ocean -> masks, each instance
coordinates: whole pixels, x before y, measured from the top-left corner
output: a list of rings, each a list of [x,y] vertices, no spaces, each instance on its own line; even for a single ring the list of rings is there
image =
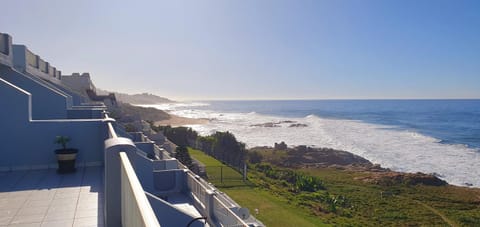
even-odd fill
[[[480,100],[296,100],[294,101],[210,101],[149,105],[183,117],[211,119],[207,125],[188,125],[203,135],[211,134],[215,131],[229,131],[249,147],[260,146],[273,146],[274,143],[283,141],[290,146],[301,145],[339,149],[354,153],[382,166],[396,171],[433,173],[451,184],[466,186],[480,187]]]

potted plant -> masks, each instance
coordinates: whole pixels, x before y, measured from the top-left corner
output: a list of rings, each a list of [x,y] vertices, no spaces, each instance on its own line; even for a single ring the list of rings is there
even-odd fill
[[[78,150],[73,148],[67,148],[67,144],[70,140],[70,138],[65,136],[57,136],[55,140],[55,143],[60,145],[63,147],[60,149],[56,149],[55,151],[57,158],[58,164],[58,168],[57,172],[61,174],[75,172],[75,164],[76,156],[78,152]]]

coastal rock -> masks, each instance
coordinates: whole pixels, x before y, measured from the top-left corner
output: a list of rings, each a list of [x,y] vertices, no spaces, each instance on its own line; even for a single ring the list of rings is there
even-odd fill
[[[421,172],[415,173],[405,173],[389,171],[388,172],[378,173],[379,172],[372,173],[368,176],[356,178],[358,180],[366,182],[380,185],[389,186],[401,184],[408,185],[416,185],[420,184],[432,186],[442,186],[448,183],[431,174],[419,173]]]
[[[296,124],[292,124],[289,126],[290,128],[295,127],[308,127],[308,125],[307,124],[297,123]]]
[[[265,155],[265,161],[281,166],[299,168],[311,166],[319,166],[326,167],[334,165],[345,166],[353,165],[356,166],[361,166],[364,170],[374,165],[369,161],[361,157],[345,151],[338,150],[327,148],[314,148],[306,146],[299,146],[292,148],[287,148],[285,144],[279,143],[273,148],[257,147],[259,148],[252,148],[251,151],[256,151],[262,153],[272,153],[272,155]]]
[[[283,141],[279,143],[275,143],[274,145],[274,149],[277,150],[287,150],[288,147],[287,144]]]
[[[263,162],[268,162],[278,166],[292,168],[330,168],[348,171],[361,172],[362,176],[354,179],[369,183],[387,186],[398,185],[416,185],[420,184],[432,186],[440,186],[447,185],[447,182],[441,179],[434,174],[416,173],[406,173],[396,172],[386,168],[382,168],[379,164],[373,164],[366,159],[346,151],[332,149],[330,148],[314,148],[303,145],[282,150],[269,147],[259,147],[253,148],[248,152],[255,152],[262,154]],[[276,148],[280,145],[276,144]]]
[[[279,124],[288,123],[293,124],[291,123],[296,123],[296,121],[289,120],[286,120],[278,122]]]
[[[280,127],[279,124],[280,123],[268,122],[266,123],[259,124],[249,125],[252,127]]]
[[[282,127],[282,124],[291,124],[287,127],[307,127],[308,125],[295,122],[297,121],[286,120],[285,121],[271,122],[249,125],[252,127]]]
[[[305,146],[299,146],[289,151],[290,158],[300,165],[302,164],[315,163],[323,163],[327,165],[341,165],[343,166],[356,164],[357,165],[370,166],[373,164],[369,161],[359,156],[353,154],[349,152],[327,148],[313,148]]]

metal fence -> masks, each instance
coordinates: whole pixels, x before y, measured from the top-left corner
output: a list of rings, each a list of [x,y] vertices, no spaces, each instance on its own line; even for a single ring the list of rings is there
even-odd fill
[[[208,181],[214,183],[212,184],[232,185],[230,186],[237,185],[242,185],[245,183],[243,175],[243,173],[228,166],[207,166],[205,167],[206,173],[206,177]]]

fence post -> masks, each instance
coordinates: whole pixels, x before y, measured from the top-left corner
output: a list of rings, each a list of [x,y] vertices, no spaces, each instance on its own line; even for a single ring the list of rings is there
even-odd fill
[[[221,172],[220,170],[221,176],[220,175],[221,178],[221,182],[223,185],[223,166],[220,166],[220,168]]]
[[[244,162],[243,171],[243,181],[246,182],[247,178],[247,166],[246,162]]]

